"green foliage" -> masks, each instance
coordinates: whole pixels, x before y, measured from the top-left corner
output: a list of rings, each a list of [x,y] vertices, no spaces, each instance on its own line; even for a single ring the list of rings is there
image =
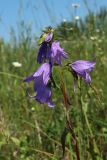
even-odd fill
[[[65,126],[65,112],[62,101],[62,96],[59,88],[60,79],[59,68],[54,67],[54,78],[58,87],[53,89],[53,99],[56,105],[54,109],[49,108],[45,105],[41,105],[34,100],[29,99],[26,95],[26,86],[23,82],[23,78],[29,75],[37,69],[38,65],[36,65],[37,47],[36,45],[32,44],[31,26],[26,26],[24,22],[19,25],[20,31],[19,40],[15,41],[16,38],[12,35],[11,42],[7,44],[1,38],[0,43],[0,160],[59,160],[62,156],[61,136]],[[100,158],[98,159],[106,160],[107,155],[107,115],[106,111],[107,97],[107,87],[106,83],[107,79],[107,54],[106,56],[107,48],[107,9],[101,9],[100,12],[95,15],[91,13],[83,20],[80,19],[78,22],[62,22],[55,30],[55,39],[61,40],[61,44],[65,51],[69,53],[71,60],[70,62],[74,60],[81,59],[91,60],[96,59],[97,64],[93,73],[92,74],[92,87],[88,86],[82,81],[82,100],[80,94],[80,90],[77,90],[75,95],[73,91],[73,78],[70,72],[63,71],[64,76],[64,80],[67,85],[67,89],[70,101],[71,101],[70,116],[73,123],[75,134],[77,135],[81,160],[91,160]],[[66,138],[65,154],[65,158],[71,159],[75,160],[75,153],[72,142],[72,138],[69,133]],[[22,63],[22,67],[18,68],[11,64],[15,61]],[[44,40],[46,32],[39,40],[39,45]],[[95,150],[97,145],[100,155]]]

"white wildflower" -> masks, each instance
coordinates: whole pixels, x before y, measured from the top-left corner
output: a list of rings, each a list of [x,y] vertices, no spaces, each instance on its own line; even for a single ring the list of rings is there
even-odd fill
[[[96,32],[99,33],[101,31],[98,29],[96,29]]]
[[[21,63],[17,62],[12,62],[12,65],[15,67],[21,67],[23,65]]]
[[[94,41],[95,40],[98,38],[94,36],[91,36],[90,39]]]

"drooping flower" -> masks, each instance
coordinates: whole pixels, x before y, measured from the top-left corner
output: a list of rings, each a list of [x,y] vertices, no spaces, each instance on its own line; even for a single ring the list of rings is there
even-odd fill
[[[35,81],[34,85],[34,89],[37,93],[35,97],[36,100],[41,103],[47,103],[49,107],[54,107],[54,103],[52,101],[52,93],[51,86],[48,85],[50,84],[44,85],[42,81],[44,81],[40,78],[42,77],[38,77]]]
[[[51,72],[51,67],[49,63],[44,63],[34,74],[30,76],[25,79],[24,78],[24,82],[29,82],[33,80],[34,80],[34,91],[37,93],[35,94],[37,95],[33,96],[28,95],[32,98],[36,99],[38,102],[43,103],[47,103],[49,107],[53,107],[54,105],[54,103],[52,101],[52,95],[51,86],[49,86],[48,82],[50,78]]]
[[[30,96],[32,95],[28,94],[30,98],[34,98],[36,100],[40,103],[42,104],[47,103],[49,107],[54,107],[54,103],[52,101],[52,94],[51,85],[50,87],[48,83],[46,86],[43,82],[43,78],[44,77],[41,76],[37,77],[34,81],[34,90],[36,93],[36,95],[34,96]]]
[[[35,73],[28,77],[24,79],[24,82],[29,82],[36,79],[36,78],[40,76],[40,78],[41,76],[43,80],[43,84],[46,85],[48,82],[50,78],[51,72],[51,65],[49,63],[45,63],[41,65]]]
[[[53,42],[51,48],[51,54],[49,51],[48,55],[49,53],[50,55],[47,56],[49,57],[50,56],[50,60],[52,65],[56,62],[60,65],[63,63],[61,61],[62,57],[66,59],[67,58],[67,54],[64,50],[64,49],[60,47],[60,42]]]
[[[77,60],[79,61],[76,61],[71,64],[70,65],[70,66],[74,72],[78,77],[79,74],[79,76],[84,78],[86,82],[86,83],[90,83],[91,82],[91,78],[89,73],[93,70],[96,63],[96,62],[87,61],[81,60]]]

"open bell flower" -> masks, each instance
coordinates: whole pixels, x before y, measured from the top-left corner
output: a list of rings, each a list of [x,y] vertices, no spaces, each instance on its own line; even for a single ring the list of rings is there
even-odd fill
[[[29,82],[36,79],[36,78],[40,76],[40,78],[41,76],[43,80],[43,84],[46,85],[48,82],[50,78],[51,72],[51,65],[49,63],[45,63],[43,64],[39,67],[35,73],[28,77],[24,79],[24,82]]]
[[[48,104],[49,107],[54,107],[54,103],[52,101],[52,93],[51,86],[48,85],[50,84],[45,85],[43,81],[43,77],[42,76],[38,76],[34,81],[34,90],[36,94],[35,96],[30,96],[32,95],[28,94],[30,98],[33,98],[39,102],[39,103],[43,104],[47,103],[45,104]]]
[[[36,95],[34,96],[29,95],[29,97],[36,99],[38,102],[43,103],[47,103],[49,107],[53,107],[54,105],[54,103],[52,101],[52,95],[51,86],[49,86],[48,82],[50,78],[51,72],[51,68],[49,63],[46,63],[42,64],[40,68],[32,75],[24,79],[24,82],[29,82],[33,80],[34,82],[34,90],[36,93]]]
[[[51,86],[48,85],[50,84],[44,85],[42,78],[43,77],[39,77],[35,80],[34,84],[34,88],[35,92],[37,92],[36,96],[33,97],[39,102],[42,103],[47,103],[49,107],[54,107],[54,103],[52,101],[52,93]]]
[[[71,64],[70,65],[70,66],[74,72],[78,77],[78,75],[83,78],[84,78],[86,83],[90,83],[91,82],[91,78],[89,73],[93,70],[96,63],[96,62],[87,61],[81,60],[77,60],[79,61],[76,61]]]
[[[51,53],[49,53],[50,55],[50,59],[52,66],[54,63],[58,63],[60,65],[62,64],[62,60],[61,62],[62,58],[62,57],[66,59],[68,58],[67,55],[67,54],[64,50],[64,49],[60,47],[60,42],[56,42],[58,41],[54,42],[53,41],[51,48]],[[49,55],[48,56],[49,58]]]

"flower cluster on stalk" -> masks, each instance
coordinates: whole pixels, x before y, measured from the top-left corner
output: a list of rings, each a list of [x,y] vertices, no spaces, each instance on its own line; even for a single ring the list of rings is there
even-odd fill
[[[34,90],[36,93],[36,95],[34,96],[29,95],[29,97],[33,98],[38,101],[38,102],[43,104],[46,103],[47,103],[49,107],[53,107],[54,105],[53,101],[52,100],[52,89],[51,85],[52,75],[52,69],[55,64],[57,64],[60,66],[62,66],[62,58],[67,59],[68,59],[68,53],[65,52],[63,48],[61,48],[60,43],[59,41],[54,41],[54,35],[53,30],[52,28],[48,28],[48,31],[43,34],[40,38],[40,47],[38,51],[37,59],[37,63],[41,64],[41,65],[37,70],[36,72],[24,79],[24,82],[27,82],[34,81]],[[75,80],[79,79],[78,78],[78,76],[82,77],[85,81],[86,83],[90,83],[91,82],[91,78],[89,73],[92,71],[96,63],[94,62],[82,60],[78,60],[74,62],[66,65],[70,68],[70,69]]]

